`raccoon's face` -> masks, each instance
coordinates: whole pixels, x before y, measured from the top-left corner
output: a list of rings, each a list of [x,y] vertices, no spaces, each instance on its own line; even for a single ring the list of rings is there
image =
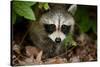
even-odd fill
[[[41,21],[44,25],[45,30],[48,34],[48,37],[52,40],[57,43],[60,43],[67,37],[68,33],[72,33],[73,32],[73,28],[74,28],[75,21],[72,15],[73,14],[72,9],[75,13],[76,7],[76,5],[72,5],[68,10],[69,11],[64,11],[60,10],[54,11],[49,12],[42,16]]]

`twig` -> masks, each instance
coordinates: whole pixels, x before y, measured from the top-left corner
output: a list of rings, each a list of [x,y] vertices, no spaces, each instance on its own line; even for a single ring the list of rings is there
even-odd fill
[[[25,33],[25,34],[22,39],[20,43],[18,44],[21,45],[22,44],[29,31],[30,27],[29,28]]]
[[[22,44],[24,40],[28,33],[28,30],[23,37],[20,43],[18,44],[21,45]]]

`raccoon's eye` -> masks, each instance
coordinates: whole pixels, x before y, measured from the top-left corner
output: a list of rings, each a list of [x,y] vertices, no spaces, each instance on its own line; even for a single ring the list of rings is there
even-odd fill
[[[62,25],[61,30],[64,34],[66,34],[70,31],[70,27],[72,26]]]
[[[46,32],[50,34],[54,32],[56,30],[56,26],[53,24],[44,24],[45,30]]]

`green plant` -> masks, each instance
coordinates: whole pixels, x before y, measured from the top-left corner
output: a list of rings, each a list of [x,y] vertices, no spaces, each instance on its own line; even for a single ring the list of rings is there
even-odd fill
[[[76,17],[77,22],[79,25],[80,31],[81,33],[85,33],[89,31],[91,28],[95,34],[96,32],[96,19],[91,19],[89,15],[90,13],[89,14],[90,10],[89,12],[89,7],[83,6],[79,6],[77,10]]]
[[[76,42],[75,42],[71,33],[70,32],[64,40],[64,47],[66,48],[68,45],[77,46]]]
[[[50,8],[48,3],[41,3],[26,1],[20,1],[16,0],[18,1],[15,0],[13,1],[12,2],[12,23],[14,24],[16,20],[17,19],[18,19],[17,15],[22,16],[27,19],[35,21],[37,18],[35,15],[35,12],[32,8],[32,7],[38,9],[44,10],[48,10]],[[86,6],[78,6],[78,8],[75,16],[76,22],[79,26],[80,31],[81,33],[85,33],[89,31],[91,28],[93,32],[91,32],[96,34],[97,32],[97,26],[96,21],[97,23],[96,19],[91,19],[89,16],[89,8]],[[73,38],[71,34],[70,33],[66,39],[65,37],[64,43],[66,47],[68,43],[73,44],[71,45],[76,45],[76,43]],[[33,7],[36,6],[38,7]]]
[[[33,5],[38,4],[38,7],[41,9],[44,8],[46,10],[50,9],[49,8],[49,7],[48,3],[39,3],[39,5],[37,2],[23,1],[18,1],[14,0],[13,2],[12,0],[12,23],[14,24],[16,20],[17,16],[17,15],[22,16],[27,19],[35,21],[36,19],[35,13],[33,9],[32,11],[32,6],[35,6]]]

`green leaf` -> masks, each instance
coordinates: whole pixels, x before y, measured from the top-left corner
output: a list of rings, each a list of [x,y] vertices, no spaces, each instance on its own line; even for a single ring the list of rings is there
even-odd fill
[[[78,24],[80,24],[80,28],[81,32],[86,32],[90,29],[91,25],[89,21],[89,17],[87,16],[85,16],[81,18],[81,22]]]
[[[23,16],[27,19],[32,20],[36,20],[35,15],[33,11],[30,6],[30,5],[32,5],[31,1],[29,6],[29,3],[28,5],[29,2],[27,3],[20,1],[13,1],[13,8],[16,13],[17,14],[21,16]]]
[[[22,2],[28,6],[31,6],[36,4],[36,2],[32,2],[28,1],[29,2]]]
[[[44,9],[47,10],[49,9],[49,7],[48,3],[44,3]]]
[[[40,9],[44,8],[46,10],[50,9],[49,8],[49,7],[48,3],[39,3],[39,7]]]
[[[77,45],[73,38],[71,33],[69,33],[64,40],[64,45],[65,47],[69,45],[77,46],[75,45]]]
[[[20,3],[24,2],[22,3],[28,5],[26,6],[31,6],[37,3],[35,2],[28,1],[18,0],[12,0]]]
[[[88,9],[85,7],[79,7],[77,12],[76,17],[77,17],[80,28],[80,31],[83,32],[87,32],[91,27],[91,25],[90,20],[88,14]]]

